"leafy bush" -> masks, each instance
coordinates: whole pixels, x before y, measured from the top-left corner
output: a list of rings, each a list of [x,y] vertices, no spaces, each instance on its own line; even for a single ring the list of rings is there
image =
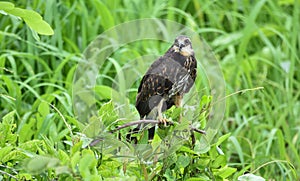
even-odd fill
[[[5,180],[9,179],[34,180],[148,180],[152,179],[157,180],[263,180],[262,177],[269,180],[299,180],[300,157],[298,149],[299,141],[299,70],[299,8],[299,1],[211,1],[207,0],[195,1],[140,1],[65,1],[57,3],[56,1],[21,1],[13,3],[0,2],[0,111],[0,179]],[[129,151],[135,153],[144,148],[132,146],[124,140],[129,127],[109,134],[119,126],[132,120],[123,120],[115,111],[115,103],[110,101],[112,79],[120,67],[130,60],[149,52],[161,55],[169,45],[163,42],[142,41],[125,46],[113,54],[100,71],[95,90],[99,108],[98,115],[88,120],[90,124],[84,124],[78,121],[72,105],[72,82],[77,65],[82,59],[82,52],[97,35],[122,22],[149,17],[169,19],[190,27],[204,38],[212,48],[221,65],[227,85],[227,106],[222,129],[218,133],[215,140],[210,144],[201,141],[205,136],[195,133],[195,141],[188,135],[184,141],[173,149],[165,149],[166,156],[148,163],[143,160],[148,154],[131,154],[121,157],[115,154]],[[176,123],[178,112],[185,111],[173,108],[166,113],[175,125],[160,129],[152,142],[148,144],[142,133],[137,135],[142,143],[153,150],[159,145],[167,147],[166,136],[175,136],[167,132],[188,129],[190,120],[186,119],[182,127],[178,127]],[[138,116],[133,107],[137,85],[135,83],[132,88],[126,91],[131,92],[128,100],[133,116]],[[208,120],[209,109],[198,117],[198,129],[204,129]],[[257,87],[264,87],[264,91],[242,91]],[[202,95],[210,95],[209,90],[204,90]],[[54,33],[47,23],[54,29]],[[110,143],[110,147],[103,143]],[[149,153],[151,158],[155,157]]]

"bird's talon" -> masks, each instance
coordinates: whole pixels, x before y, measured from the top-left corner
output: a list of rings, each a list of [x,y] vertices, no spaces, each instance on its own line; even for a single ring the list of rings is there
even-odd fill
[[[158,120],[159,122],[164,124],[165,128],[167,125],[168,120],[165,118],[159,118]]]

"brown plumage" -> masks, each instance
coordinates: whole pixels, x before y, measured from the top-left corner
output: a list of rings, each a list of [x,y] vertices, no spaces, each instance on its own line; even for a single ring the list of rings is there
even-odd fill
[[[166,53],[152,64],[142,79],[140,85],[138,89],[138,93],[136,99],[136,107],[140,115],[140,119],[157,119],[162,122],[165,122],[162,116],[162,112],[168,109],[174,105],[180,106],[183,95],[189,91],[193,85],[196,77],[197,62],[195,58],[190,39],[186,36],[180,35],[175,40],[174,44],[170,47]],[[155,131],[155,127],[151,127],[149,130],[148,138],[152,139]],[[134,130],[136,131],[140,129],[142,125],[140,125]]]

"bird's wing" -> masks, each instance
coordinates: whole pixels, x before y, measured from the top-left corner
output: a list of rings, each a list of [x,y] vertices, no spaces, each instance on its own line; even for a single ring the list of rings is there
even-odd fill
[[[172,83],[169,79],[168,71],[170,68],[168,64],[162,56],[161,58],[154,62],[144,76],[141,81],[140,85],[138,89],[138,94],[136,100],[136,107],[140,114],[141,118],[142,118],[148,115],[154,107],[156,107],[159,103],[169,91],[172,87]],[[167,108],[163,107],[163,111]]]
[[[190,63],[186,66],[173,59],[177,57],[170,58],[169,56],[165,55],[154,62],[150,67],[143,78],[140,85],[138,89],[138,93],[136,101],[136,107],[140,114],[141,118],[148,115],[151,110],[159,104],[161,99],[168,99],[167,105],[168,106],[164,105],[161,111],[163,111],[175,104],[172,99],[176,94],[182,95],[187,92],[193,85],[195,79],[196,73],[196,62],[195,58],[190,57]],[[192,72],[187,72],[190,67]]]

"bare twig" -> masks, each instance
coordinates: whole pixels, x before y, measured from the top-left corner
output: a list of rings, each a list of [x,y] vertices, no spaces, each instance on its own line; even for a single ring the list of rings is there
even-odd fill
[[[206,135],[206,132],[203,130],[197,129],[199,128],[190,127],[191,131],[194,131],[199,133],[202,134]]]
[[[17,177],[13,176],[13,175],[8,173],[1,170],[0,169],[0,173],[3,174],[7,175],[12,178],[16,180],[17,180]]]
[[[246,92],[250,91],[254,91],[264,89],[264,87],[254,87],[256,88],[252,88],[240,90],[236,92],[230,94],[220,99],[215,101],[215,102],[212,103],[212,106],[215,105],[215,104],[225,100],[229,97],[230,97],[237,94],[244,94]]]
[[[62,119],[67,127],[71,135],[73,136],[72,128],[71,127],[69,123],[68,125],[68,123],[63,115],[58,109],[59,108],[57,108],[53,105],[43,100],[40,100],[46,103],[52,107],[58,114]]]
[[[163,124],[160,121],[156,120],[136,120],[138,121],[133,121],[122,125],[113,130],[110,131],[110,133],[113,133],[122,129],[128,127],[140,124]],[[200,133],[201,134],[205,134],[207,133],[203,130],[197,129],[199,128],[190,127],[190,130],[196,132]],[[174,123],[170,121],[169,122],[168,120],[167,125],[174,125]]]
[[[128,127],[140,124],[163,124],[160,121],[156,120],[139,120],[135,121],[129,122],[120,126],[115,129],[110,131],[110,133],[113,133],[120,130],[125,128]],[[205,136],[206,132],[203,130],[201,130],[190,126],[190,130],[193,132],[198,132],[196,133],[204,134]],[[94,140],[88,145],[90,146],[94,146],[100,142],[101,141],[103,141],[103,138],[99,138]],[[171,121],[169,121],[168,120],[167,125],[173,125],[175,124]]]
[[[157,120],[136,120],[138,121],[133,121],[122,125],[113,130],[109,131],[112,133],[113,133],[124,128],[140,124],[161,124],[161,122]],[[173,125],[173,122],[169,121],[168,120],[167,125]]]

